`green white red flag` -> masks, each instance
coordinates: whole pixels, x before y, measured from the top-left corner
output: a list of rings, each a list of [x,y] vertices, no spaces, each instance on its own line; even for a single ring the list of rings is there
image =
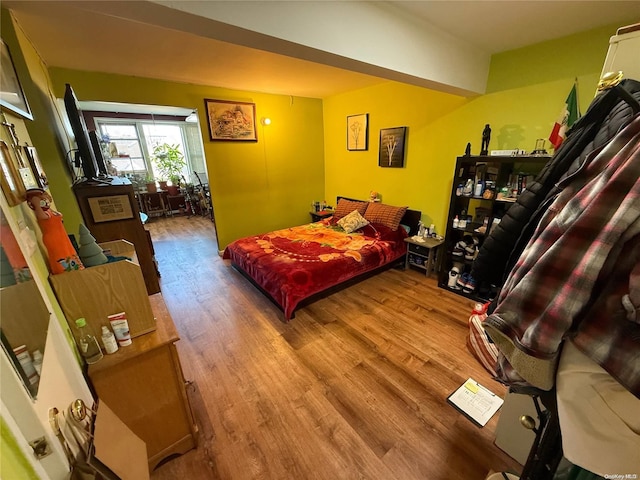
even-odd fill
[[[577,84],[574,83],[557,120],[555,123],[549,138],[555,149],[558,149],[561,144],[566,137],[566,132],[580,116],[577,99]]]

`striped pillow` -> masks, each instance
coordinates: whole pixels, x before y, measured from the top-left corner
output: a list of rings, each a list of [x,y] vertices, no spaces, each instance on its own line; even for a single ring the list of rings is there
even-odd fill
[[[372,202],[368,206],[364,214],[365,219],[372,223],[382,224],[393,230],[397,229],[403,216],[408,208],[409,207],[398,207]]]
[[[336,221],[347,215],[356,209],[360,214],[360,215],[364,215],[366,210],[367,210],[368,202],[360,201],[354,201],[341,198],[338,202],[333,216],[335,221]]]

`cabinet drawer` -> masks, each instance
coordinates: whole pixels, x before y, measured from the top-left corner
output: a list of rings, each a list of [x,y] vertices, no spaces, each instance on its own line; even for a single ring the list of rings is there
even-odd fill
[[[429,254],[430,249],[421,245],[409,244],[409,250],[410,252],[425,256],[428,256]]]

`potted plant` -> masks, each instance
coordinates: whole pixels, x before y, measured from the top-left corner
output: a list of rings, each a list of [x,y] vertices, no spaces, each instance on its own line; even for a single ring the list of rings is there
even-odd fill
[[[155,193],[157,190],[155,179],[151,173],[147,173],[146,178],[145,176],[145,181],[147,192],[151,193]]]
[[[183,170],[186,166],[186,162],[183,154],[180,150],[180,146],[165,143],[156,146],[153,150],[152,155],[152,159],[158,172],[159,172],[164,182],[171,179],[172,185],[176,187],[176,191],[171,193],[173,195],[177,194],[177,186]],[[166,189],[166,182],[164,187],[161,183],[161,189]]]

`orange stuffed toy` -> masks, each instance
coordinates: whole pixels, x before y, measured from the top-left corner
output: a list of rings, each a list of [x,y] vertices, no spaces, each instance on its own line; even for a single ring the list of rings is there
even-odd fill
[[[62,215],[50,208],[51,197],[48,193],[41,189],[31,189],[27,191],[27,202],[30,208],[34,211],[43,236],[43,242],[47,250],[50,269],[53,274],[57,274],[74,270],[85,269],[69,238],[63,225]]]

